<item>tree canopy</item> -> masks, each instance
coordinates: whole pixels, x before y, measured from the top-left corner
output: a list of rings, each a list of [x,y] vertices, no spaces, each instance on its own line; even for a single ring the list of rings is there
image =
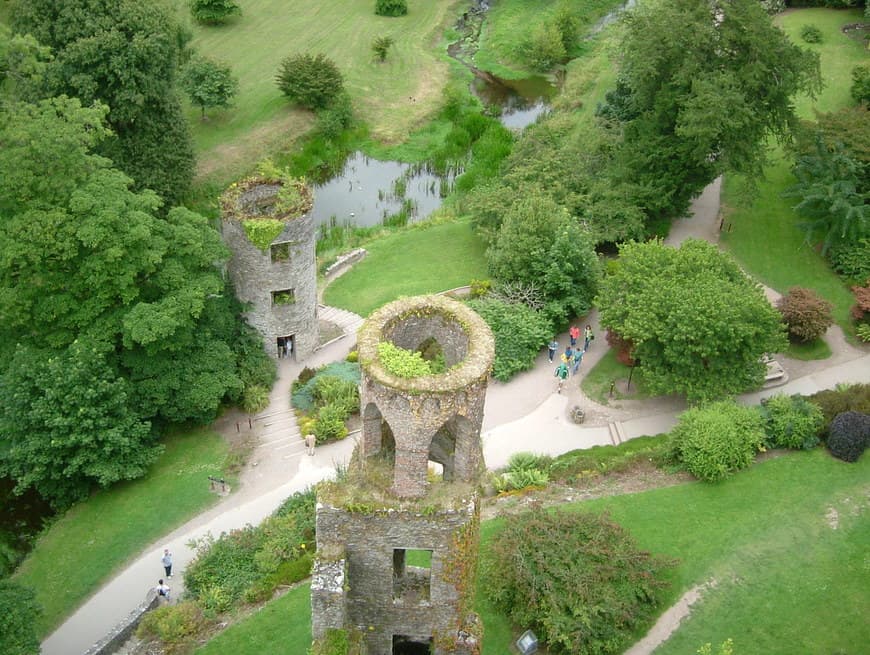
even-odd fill
[[[203,120],[207,108],[224,108],[229,107],[232,100],[238,91],[238,81],[232,73],[230,66],[201,56],[194,56],[182,70],[181,84],[193,103],[201,108]]]
[[[818,55],[794,44],[772,22],[757,0],[659,0],[641,3],[624,15],[624,33],[619,49],[620,57],[619,84],[609,95],[602,113],[618,123],[622,136],[615,177],[633,185],[651,216],[673,217],[685,211],[691,198],[725,170],[760,175],[768,137],[788,142],[797,123],[792,97],[799,92],[813,94],[821,87]]]
[[[85,495],[91,487],[141,475],[156,454],[150,423],[211,420],[225,398],[238,399],[245,385],[268,385],[272,374],[260,344],[238,320],[239,309],[216,267],[228,257],[219,235],[203,217],[179,206],[160,215],[161,199],[152,191],[133,192],[130,178],[113,167],[111,161],[93,152],[110,133],[103,121],[108,109],[100,103],[85,108],[78,99],[64,96],[28,103],[6,96],[0,99],[0,253],[0,474],[15,478],[18,492],[32,486],[55,505],[63,506]]]
[[[12,25],[17,34],[31,34],[42,45],[50,47],[54,56],[47,68],[43,84],[43,97],[64,94],[79,98],[86,107],[98,101],[108,106],[107,120],[116,137],[102,141],[102,152],[113,159],[116,165],[134,179],[137,189],[153,189],[170,204],[177,204],[191,183],[195,163],[191,138],[174,88],[176,71],[183,48],[188,38],[170,9],[162,3],[127,0],[26,0],[13,4]]]
[[[742,392],[764,381],[765,366],[760,359],[765,353],[783,351],[787,345],[785,330],[778,313],[766,299],[761,288],[746,276],[732,258],[709,243],[689,239],[678,250],[659,241],[622,244],[616,270],[603,279],[597,301],[602,325],[633,344],[632,355],[642,368],[646,385],[652,393],[682,393],[691,401],[713,399]]]

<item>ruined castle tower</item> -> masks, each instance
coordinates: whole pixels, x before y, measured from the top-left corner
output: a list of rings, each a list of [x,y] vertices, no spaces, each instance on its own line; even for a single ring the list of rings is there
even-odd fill
[[[328,638],[331,630],[344,630],[363,642],[367,655],[473,654],[480,653],[480,624],[472,609],[478,544],[479,512],[478,490],[483,464],[480,436],[486,388],[494,353],[493,337],[487,324],[469,307],[438,295],[397,300],[372,314],[360,330],[362,438],[345,478],[319,486],[316,530],[318,553],[312,584],[312,618],[314,639]],[[443,359],[445,372],[406,378],[390,373],[381,360],[378,344],[383,342]],[[431,473],[433,467],[443,471],[440,478]]]
[[[249,324],[261,334],[266,352],[273,356],[278,354],[278,344],[285,344],[289,355],[301,361],[313,352],[318,342],[315,245],[316,238],[313,220],[309,215],[313,200],[310,189],[301,182],[273,168],[269,171],[233,184],[221,197],[223,239],[232,252],[228,268],[238,299],[246,305],[245,317]]]

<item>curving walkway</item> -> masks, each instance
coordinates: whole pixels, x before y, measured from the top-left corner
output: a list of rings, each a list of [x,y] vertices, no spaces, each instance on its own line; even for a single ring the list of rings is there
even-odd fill
[[[318,448],[315,457],[306,457],[290,405],[289,389],[303,365],[289,359],[279,360],[279,377],[271,394],[269,407],[256,418],[250,431],[258,443],[241,478],[242,487],[215,507],[168,534],[107,583],[42,644],[43,655],[66,655],[83,653],[129,613],[163,574],[159,559],[165,546],[174,552],[175,570],[180,573],[194,555],[187,543],[210,532],[216,534],[263,520],[289,495],[333,474],[336,464],[346,462],[356,442],[353,438]],[[591,324],[598,337],[584,358],[579,376],[570,379],[566,391],[557,395],[552,366],[543,352],[532,369],[517,376],[508,383],[491,382],[487,394],[482,434],[487,467],[493,469],[503,466],[514,452],[528,451],[555,455],[579,448],[618,443],[643,435],[653,435],[670,430],[685,405],[679,398],[658,398],[646,400],[621,400],[604,407],[583,396],[578,381],[607,351],[595,311],[576,323],[580,325]],[[782,360],[791,380],[783,386],[740,396],[741,402],[756,403],[763,397],[778,392],[807,394],[845,382],[870,382],[870,351],[850,347],[837,327],[830,330],[827,337],[834,354],[830,359],[811,363]],[[692,218],[676,221],[667,243],[676,244],[691,236],[718,242],[719,179],[692,204]],[[304,363],[313,367],[345,358],[355,342],[355,333],[363,318],[350,313],[320,305],[319,316],[342,325],[345,336],[326,345]],[[583,425],[574,425],[566,416],[573,405],[583,406],[587,418]],[[231,414],[218,423],[218,427],[233,433],[238,416]],[[172,578],[173,595],[182,591],[182,576]],[[568,343],[567,333],[558,337],[562,348]],[[652,648],[631,651],[637,655],[651,652]]]

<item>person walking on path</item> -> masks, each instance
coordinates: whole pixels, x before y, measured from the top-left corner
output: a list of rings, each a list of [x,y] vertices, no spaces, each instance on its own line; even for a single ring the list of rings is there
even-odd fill
[[[169,549],[166,548],[162,557],[161,562],[164,568],[166,577],[171,579],[172,575],[172,555]]]
[[[573,361],[573,365],[571,371],[572,377],[578,373],[580,366],[582,362],[583,355],[585,354],[585,350],[578,349],[574,352]]]
[[[561,393],[561,391],[565,381],[568,377],[569,373],[569,369],[567,363],[563,361],[556,368],[554,373],[558,380],[557,385],[557,393]]]
[[[549,342],[548,347],[548,358],[550,363],[553,363],[555,355],[558,349],[558,343],[554,336],[553,339]]]
[[[165,599],[165,602],[169,604],[170,598],[171,589],[169,585],[165,583],[163,579],[159,579],[156,589],[157,594],[159,598]]]
[[[315,453],[316,438],[314,434],[310,433],[305,436],[305,443],[307,450],[307,454],[312,457]]]
[[[567,365],[571,363],[573,358],[574,352],[573,348],[569,344],[565,350],[561,357],[561,361]]]
[[[580,336],[580,330],[576,325],[572,325],[569,330],[570,344],[573,347],[575,347]]]
[[[594,335],[591,326],[587,324],[584,330],[584,352],[588,350],[590,346],[591,341],[594,340]]]

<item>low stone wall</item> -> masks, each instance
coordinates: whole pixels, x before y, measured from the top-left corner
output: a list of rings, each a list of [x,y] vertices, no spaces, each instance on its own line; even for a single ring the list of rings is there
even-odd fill
[[[119,623],[102,639],[85,652],[84,655],[113,655],[133,634],[145,613],[157,607],[160,601],[155,589],[151,589],[137,608],[130,612],[126,618]]]
[[[363,248],[359,248],[338,256],[335,262],[325,269],[325,276],[329,279],[336,277],[345,272],[345,269],[349,268],[361,260],[367,255],[367,251]]]

